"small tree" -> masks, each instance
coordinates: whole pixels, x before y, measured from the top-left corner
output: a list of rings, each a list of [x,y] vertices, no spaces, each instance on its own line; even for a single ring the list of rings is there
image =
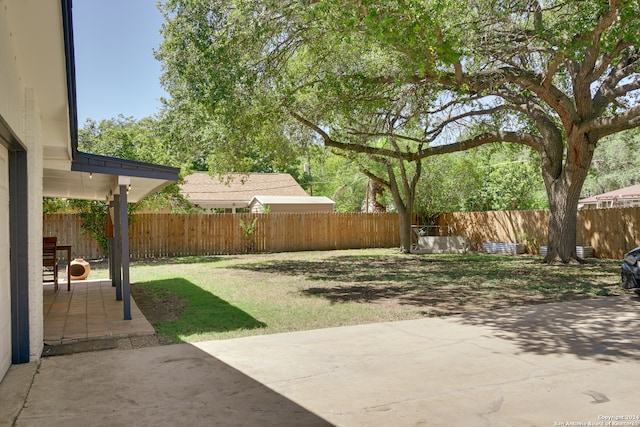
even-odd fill
[[[239,224],[243,232],[243,239],[245,242],[246,252],[251,253],[255,251],[256,247],[255,236],[258,218],[255,218],[251,221],[245,221],[240,218]]]

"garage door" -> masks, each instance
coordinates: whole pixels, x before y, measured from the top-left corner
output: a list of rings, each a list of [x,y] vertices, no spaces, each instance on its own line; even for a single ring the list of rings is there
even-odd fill
[[[0,145],[0,379],[3,378],[11,363],[11,314],[10,291],[11,286],[10,277],[10,273],[9,250],[10,246],[9,223],[9,176],[8,171],[9,167],[7,150],[4,146]]]

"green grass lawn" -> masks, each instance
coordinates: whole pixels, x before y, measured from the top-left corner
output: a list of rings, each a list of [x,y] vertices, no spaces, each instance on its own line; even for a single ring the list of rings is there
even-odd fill
[[[131,263],[132,295],[164,342],[187,342],[283,332],[482,311],[513,306],[624,294],[619,285],[619,261],[591,260],[580,266],[548,266],[540,263],[540,258],[527,256],[501,256],[471,253],[466,255],[399,255],[392,249],[358,250],[177,258]],[[106,271],[92,265],[92,278],[105,277]]]

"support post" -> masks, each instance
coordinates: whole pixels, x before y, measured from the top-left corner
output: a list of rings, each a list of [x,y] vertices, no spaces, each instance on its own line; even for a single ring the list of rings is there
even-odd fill
[[[115,274],[114,256],[115,246],[115,228],[113,222],[113,218],[110,213],[111,209],[115,209],[114,206],[114,202],[110,201],[108,204],[108,212],[107,219],[106,234],[108,246],[108,258],[109,274],[109,278],[112,282],[112,286],[115,287],[116,285],[114,280]]]
[[[113,273],[112,283],[116,288],[116,301],[122,301],[122,277],[121,273],[122,269],[121,264],[122,257],[121,250],[122,232],[120,212],[120,195],[116,194],[114,197],[114,231],[113,260],[113,265],[112,269]]]
[[[119,185],[120,193],[120,203],[119,210],[121,233],[121,258],[122,280],[122,295],[124,316],[124,320],[131,320],[130,289],[129,264],[128,226],[128,221],[127,208],[128,204],[127,199],[127,193],[128,185]]]

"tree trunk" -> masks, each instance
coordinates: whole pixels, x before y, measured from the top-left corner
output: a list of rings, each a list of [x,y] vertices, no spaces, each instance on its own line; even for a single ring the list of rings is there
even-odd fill
[[[399,228],[400,238],[400,246],[399,251],[402,253],[407,254],[411,252],[412,239],[411,220],[411,209],[399,208],[398,209]]]
[[[547,252],[544,262],[550,264],[561,262],[566,263],[577,261],[576,246],[577,214],[577,207],[579,196],[579,188],[576,195],[576,189],[565,186],[555,186],[565,188],[556,188],[555,193],[549,197],[550,211],[548,227]]]
[[[558,165],[562,165],[562,158],[556,159],[552,162],[543,161],[543,165],[555,165],[555,167],[543,167],[543,176],[549,201],[550,213],[548,227],[547,252],[544,262],[549,264],[577,262],[581,261],[577,256],[576,248],[577,210],[581,190],[587,175],[595,147],[595,142],[590,142],[587,136],[583,135],[578,139],[568,139],[567,144],[567,158],[564,168],[559,170]]]
[[[399,222],[400,244],[399,253],[407,254],[411,253],[412,237],[411,225],[416,186],[421,174],[421,162],[416,163],[416,169],[411,179],[409,179],[409,174],[402,161],[399,162],[400,177],[398,179],[390,162],[386,162],[387,171],[389,178],[388,187],[392,195],[398,214]],[[400,179],[404,192],[401,192],[399,180]]]

